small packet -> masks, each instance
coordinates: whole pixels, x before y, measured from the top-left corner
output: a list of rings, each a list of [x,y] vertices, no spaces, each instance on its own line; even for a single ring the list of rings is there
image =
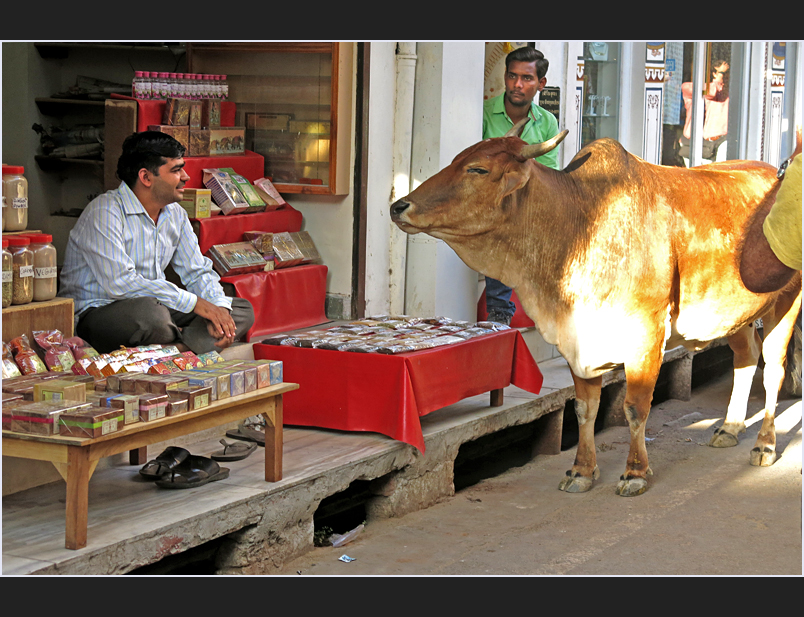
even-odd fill
[[[44,350],[44,362],[48,369],[52,371],[71,371],[75,359],[70,348],[63,343],[63,335],[59,330],[36,331],[32,332],[34,339],[42,350]]]

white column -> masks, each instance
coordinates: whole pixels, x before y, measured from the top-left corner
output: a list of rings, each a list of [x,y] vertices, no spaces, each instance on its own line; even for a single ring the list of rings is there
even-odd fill
[[[482,111],[484,80],[484,42],[437,42],[417,43],[417,60],[411,174],[414,187],[447,166],[458,153],[482,139]],[[408,237],[406,272],[405,313],[414,316],[446,316],[456,319],[475,320],[478,295],[478,275],[461,261],[450,247],[442,241],[423,234]]]

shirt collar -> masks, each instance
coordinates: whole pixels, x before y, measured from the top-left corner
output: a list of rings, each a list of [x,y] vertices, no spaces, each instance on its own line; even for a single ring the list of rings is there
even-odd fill
[[[121,201],[124,213],[128,215],[147,213],[138,198],[125,182],[121,182],[118,191],[121,197]]]
[[[505,94],[499,96],[494,100],[493,107],[493,113],[497,114],[498,113],[504,114],[507,119],[511,121],[506,112],[505,107],[504,100]],[[538,119],[534,110],[535,103],[531,102],[528,113],[529,118],[535,122],[538,122]]]

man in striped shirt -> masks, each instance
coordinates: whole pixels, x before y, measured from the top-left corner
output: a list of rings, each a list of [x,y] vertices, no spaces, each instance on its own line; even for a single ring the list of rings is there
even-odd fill
[[[254,311],[248,300],[226,296],[210,260],[202,255],[185,210],[177,203],[189,178],[184,169],[184,147],[174,138],[159,132],[144,131],[127,137],[117,167],[117,175],[122,181],[118,188],[102,194],[89,203],[70,233],[61,274],[60,296],[74,298],[77,334],[102,354],[119,348],[153,344],[174,344],[182,351],[190,350],[198,354],[222,350],[243,337],[254,323]],[[164,273],[169,264],[179,277],[183,288],[167,280]]]

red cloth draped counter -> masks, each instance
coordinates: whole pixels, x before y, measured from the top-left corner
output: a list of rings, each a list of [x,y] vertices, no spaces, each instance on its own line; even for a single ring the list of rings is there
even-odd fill
[[[303,215],[289,204],[285,204],[278,209],[248,214],[217,215],[202,219],[191,219],[193,229],[198,237],[200,250],[204,256],[213,245],[237,242],[243,241],[243,233],[247,231],[262,231],[274,233],[287,232],[296,232],[301,230]]]
[[[284,380],[300,384],[300,389],[284,394],[284,424],[350,431],[367,431],[380,433],[426,451],[419,417],[466,398],[513,384],[536,395],[540,391],[543,377],[519,331],[510,329],[445,346],[416,352],[393,355],[337,351],[255,343],[253,347],[255,359],[283,360]]]
[[[255,321],[248,333],[246,341],[258,336],[287,331],[323,324],[328,321],[325,312],[326,280],[328,269],[325,265],[309,264],[265,272],[250,273],[221,278],[221,283],[233,285],[238,297],[248,299],[254,309]]]

